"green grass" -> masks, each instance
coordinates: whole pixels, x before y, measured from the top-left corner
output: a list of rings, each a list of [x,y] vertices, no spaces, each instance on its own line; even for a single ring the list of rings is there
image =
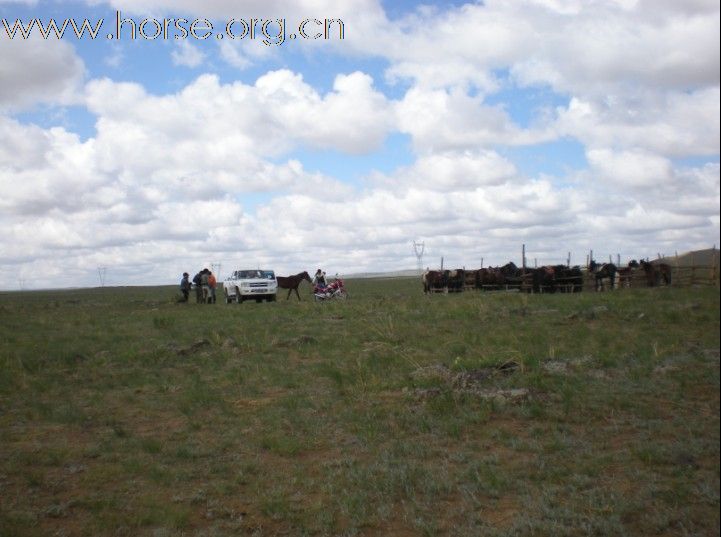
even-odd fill
[[[719,291],[711,289],[644,289],[572,295],[528,295],[497,293],[423,296],[417,279],[349,281],[350,301],[312,303],[306,286],[303,299],[264,304],[178,304],[172,288],[113,288],[0,294],[0,535],[498,535],[718,535],[719,529]],[[506,374],[495,369],[506,362],[515,366]]]

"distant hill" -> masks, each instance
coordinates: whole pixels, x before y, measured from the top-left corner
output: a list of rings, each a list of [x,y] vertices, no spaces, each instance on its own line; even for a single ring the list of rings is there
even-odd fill
[[[678,256],[668,256],[660,259],[652,260],[652,263],[665,263],[674,266],[684,267],[687,266],[702,266],[706,267],[719,266],[719,250],[714,248],[710,249],[699,250],[685,253]]]

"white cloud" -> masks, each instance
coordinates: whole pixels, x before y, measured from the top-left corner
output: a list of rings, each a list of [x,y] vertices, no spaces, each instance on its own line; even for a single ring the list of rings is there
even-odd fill
[[[257,188],[257,181],[273,181],[272,177],[258,178],[258,156],[276,156],[298,145],[335,149],[362,154],[379,146],[391,126],[389,106],[384,97],[373,89],[371,77],[358,73],[338,76],[331,92],[321,96],[297,74],[285,70],[266,73],[251,86],[240,83],[221,85],[215,76],[203,75],[175,95],[157,97],[149,95],[138,84],[114,83],[107,79],[88,84],[87,101],[90,110],[98,115],[98,151],[102,167],[109,170],[124,170],[130,162],[135,173],[151,177],[159,173],[175,175],[234,176],[235,188],[240,190],[244,181]]]
[[[410,188],[441,192],[450,192],[467,191],[482,187],[503,185],[518,180],[518,173],[514,165],[494,151],[466,150],[433,153],[422,156],[411,166],[399,169],[391,176],[375,176],[374,182],[391,190],[398,190]]]
[[[24,109],[38,103],[57,104],[66,104],[78,102],[81,91],[81,85],[85,72],[84,63],[77,55],[70,44],[60,41],[47,42],[39,37],[32,37],[26,40],[17,37],[13,39],[0,38],[0,111]]]
[[[719,87],[713,87],[690,92],[676,92],[660,93],[652,90],[635,95],[619,96],[609,95],[602,101],[585,100],[578,98],[572,99],[567,107],[559,110],[556,128],[559,133],[572,136],[591,146],[632,147],[642,148],[670,157],[718,154],[721,110],[719,103]]]
[[[200,66],[203,62],[205,58],[205,54],[196,46],[185,40],[178,42],[175,49],[171,52],[171,56],[173,64],[194,68]]]
[[[640,150],[631,150],[616,152],[606,149],[590,149],[586,155],[592,170],[597,172],[603,179],[620,187],[639,188],[651,188],[668,184],[674,180],[672,165],[668,159]]]
[[[239,69],[244,69],[248,67],[252,64],[252,60],[248,56],[243,50],[245,48],[240,45],[234,43],[231,41],[225,40],[220,42],[219,47],[221,58],[230,65]]]
[[[83,206],[83,194],[103,182],[104,176],[96,171],[94,165],[94,141],[81,142],[76,135],[58,127],[45,130],[0,117],[0,171],[0,183],[14,186],[4,190],[0,203],[0,207],[9,213],[32,214],[43,214],[52,209],[75,210]]]
[[[318,16],[318,14],[329,13],[340,11],[349,12],[353,10],[372,9],[379,4],[374,0],[346,0],[339,2],[328,0],[297,0],[291,3],[284,0],[250,0],[244,2],[240,10],[236,0],[210,0],[202,2],[195,0],[109,0],[110,4],[117,9],[128,10],[129,13],[144,14],[162,12],[191,14],[198,16],[221,17],[257,17],[261,16],[272,17],[305,13],[306,17]]]
[[[521,128],[514,123],[502,105],[487,106],[479,96],[471,97],[465,91],[458,89],[450,90],[440,89],[430,90],[418,88],[411,88],[397,105],[397,110],[399,129],[410,134],[416,149],[421,152],[438,151],[482,146],[487,147],[499,144],[519,145],[537,143],[555,138],[556,135],[548,124],[526,129]]]
[[[103,61],[107,65],[112,68],[118,68],[122,63],[124,58],[124,54],[122,48],[118,45],[112,45],[110,54],[106,55]]]
[[[651,3],[528,1],[510,2],[491,0],[480,4],[467,4],[456,9],[420,11],[398,22],[398,31],[390,31],[375,39],[365,36],[368,50],[387,57],[393,62],[389,72],[410,76],[424,83],[429,81],[428,72],[436,73],[435,86],[458,83],[458,72],[444,69],[445,65],[465,64],[461,71],[469,82],[480,82],[480,88],[485,90],[494,69],[510,69],[517,81],[527,85],[551,85],[558,91],[572,93],[582,91],[601,96],[630,82],[684,90],[691,85],[716,85],[719,81],[718,4],[715,11],[706,4],[679,8],[677,3]]]

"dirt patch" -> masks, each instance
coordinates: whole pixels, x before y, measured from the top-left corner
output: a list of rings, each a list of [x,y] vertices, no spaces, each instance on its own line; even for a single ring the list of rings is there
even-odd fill
[[[453,387],[464,388],[470,386],[474,386],[493,378],[505,375],[509,375],[520,369],[519,363],[508,361],[495,366],[458,372],[454,372],[449,368],[442,364],[435,364],[417,369],[409,375],[415,380],[439,378],[450,383]]]
[[[597,319],[610,311],[607,306],[601,305],[602,306],[597,306],[584,310],[576,311],[570,314],[565,318],[568,320],[593,320]]]
[[[222,348],[227,349],[235,349],[239,346],[238,345],[234,338],[229,337],[225,339],[221,345]]]
[[[531,393],[525,388],[498,389],[485,386],[492,379],[511,375],[522,367],[517,362],[507,361],[496,366],[458,372],[454,372],[443,364],[436,364],[420,368],[411,373],[411,378],[417,381],[439,380],[445,385],[444,387],[416,388],[412,393],[418,398],[423,400],[432,398],[441,395],[445,389],[449,389],[456,393],[470,394],[486,400],[494,400],[498,402],[515,402],[527,400]]]
[[[318,341],[314,336],[306,334],[302,334],[296,337],[288,339],[281,339],[273,342],[273,346],[278,347],[285,348],[292,347],[296,347],[313,344],[317,343]]]
[[[662,375],[670,373],[678,370],[679,368],[677,366],[670,364],[665,364],[657,366],[653,370],[653,374],[658,375]]]
[[[165,349],[175,353],[179,356],[185,356],[197,353],[203,350],[208,348],[212,345],[209,339],[200,339],[189,345],[181,346],[174,343],[170,343],[164,346]]]
[[[489,507],[481,510],[481,517],[485,523],[496,529],[505,529],[510,528],[515,518],[521,510],[521,506],[517,498],[509,497],[503,497]]]
[[[541,367],[545,372],[553,374],[565,375],[583,369],[593,376],[598,376],[600,372],[600,378],[605,378],[605,373],[589,367],[589,365],[592,361],[592,356],[581,356],[583,357],[567,360],[551,360],[542,362]]]

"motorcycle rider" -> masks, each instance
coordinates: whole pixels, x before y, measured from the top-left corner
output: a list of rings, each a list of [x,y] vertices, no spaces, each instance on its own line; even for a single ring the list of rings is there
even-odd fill
[[[313,279],[312,283],[314,288],[318,288],[323,289],[328,286],[325,277],[325,273],[319,268],[316,272]]]

